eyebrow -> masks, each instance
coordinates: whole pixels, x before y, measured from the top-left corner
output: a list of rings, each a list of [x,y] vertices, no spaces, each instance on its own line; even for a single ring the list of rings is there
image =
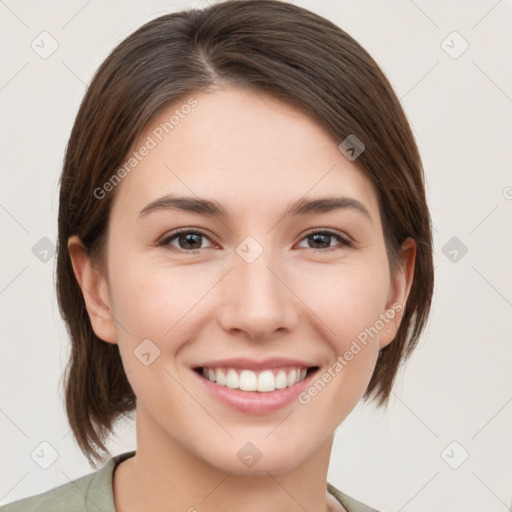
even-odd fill
[[[201,214],[225,219],[229,217],[227,210],[218,202],[214,200],[195,197],[181,197],[170,195],[166,195],[146,205],[139,213],[139,217],[143,217],[152,212],[160,210],[176,210]],[[353,198],[340,196],[329,196],[320,198],[312,199],[302,198],[288,205],[283,216],[299,216],[318,213],[325,213],[341,209],[349,209],[361,213],[372,221],[371,215],[364,205],[359,201]]]

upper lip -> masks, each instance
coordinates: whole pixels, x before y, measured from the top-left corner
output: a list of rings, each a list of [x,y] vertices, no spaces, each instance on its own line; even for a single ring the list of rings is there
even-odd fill
[[[282,367],[294,367],[309,368],[317,365],[303,360],[277,357],[279,358],[270,358],[261,360],[257,360],[246,358],[234,358],[210,361],[206,361],[198,365],[194,366],[194,368],[200,368],[204,367],[209,368],[237,368],[257,370],[261,370]]]

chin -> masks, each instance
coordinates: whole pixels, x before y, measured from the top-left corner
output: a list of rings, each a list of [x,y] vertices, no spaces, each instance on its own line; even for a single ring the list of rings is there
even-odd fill
[[[208,446],[208,453],[198,453],[205,462],[225,472],[241,475],[254,476],[268,476],[268,473],[275,474],[285,473],[291,471],[306,461],[309,453],[315,450],[314,446],[307,446],[307,440],[302,441],[288,437],[289,442],[285,445],[277,438],[272,441],[263,438],[250,441],[244,441],[240,439],[231,439],[224,444],[212,441]]]
[[[217,460],[215,465],[220,469],[226,472],[241,476],[268,476],[268,473],[273,474],[278,474],[290,472],[302,463],[303,459],[298,459],[296,455],[288,453],[287,454],[275,453],[264,455],[252,466],[245,466],[235,455],[235,461],[231,456],[221,461]]]

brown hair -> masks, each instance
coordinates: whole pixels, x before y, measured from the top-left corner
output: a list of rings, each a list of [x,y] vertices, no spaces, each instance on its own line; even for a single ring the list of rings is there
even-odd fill
[[[164,15],[145,24],[117,46],[97,71],[83,99],[70,136],[61,177],[58,225],[57,288],[60,309],[70,334],[72,349],[65,375],[66,411],[74,436],[90,464],[103,458],[97,450],[109,453],[104,444],[115,421],[136,408],[136,398],[125,374],[117,345],[101,341],[93,331],[80,288],[74,275],[67,244],[69,236],[78,235],[92,258],[101,258],[115,189],[100,201],[94,194],[122,165],[130,148],[155,114],[188,95],[230,85],[266,92],[301,109],[317,120],[339,143],[353,133],[366,147],[355,162],[376,186],[390,267],[394,273],[401,243],[409,236],[417,242],[417,252],[413,283],[396,339],[379,352],[377,365],[362,399],[376,400],[379,406],[387,403],[397,371],[415,347],[428,318],[433,290],[433,273],[431,223],[425,196],[421,160],[407,119],[386,77],[372,58],[355,40],[333,23],[303,8],[276,0],[230,0],[201,10],[196,9]]]

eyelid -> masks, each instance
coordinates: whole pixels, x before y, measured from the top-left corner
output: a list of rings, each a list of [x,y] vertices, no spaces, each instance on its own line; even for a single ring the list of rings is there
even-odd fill
[[[327,234],[339,238],[342,242],[337,246],[331,247],[324,249],[319,249],[307,248],[317,252],[327,252],[335,249],[340,247],[339,245],[352,248],[355,246],[355,241],[350,237],[343,232],[336,229],[330,228],[313,228],[304,234],[300,240],[300,242],[309,236],[318,233],[323,234]]]
[[[335,246],[321,249],[307,248],[309,247],[303,248],[316,252],[323,252],[323,253],[342,248],[352,248],[355,246],[355,242],[351,237],[336,229],[330,228],[312,228],[301,236],[299,243],[306,239],[309,236],[313,234],[325,234],[333,236],[339,239],[340,243]],[[193,227],[185,227],[183,228],[179,228],[161,237],[157,243],[158,246],[163,246],[170,247],[170,240],[174,239],[182,233],[197,233],[202,235],[215,245],[216,243],[208,233],[201,228]],[[186,250],[178,248],[174,248],[176,252],[189,253],[196,253],[202,249]],[[204,249],[208,249],[211,247],[203,248]]]
[[[157,241],[157,245],[162,246],[169,246],[169,241],[175,238],[179,235],[183,233],[197,233],[202,235],[209,240],[212,244],[216,243],[210,235],[206,231],[201,228],[191,227],[186,227],[184,228],[179,228],[171,232],[164,235]],[[177,252],[185,252],[192,253],[198,251],[202,249],[189,250],[187,251],[182,249],[176,248]]]
[[[333,228],[313,228],[305,233],[302,238],[303,238],[312,234],[319,233],[326,233],[338,236],[348,243],[354,243],[354,240],[348,235],[344,232]]]

